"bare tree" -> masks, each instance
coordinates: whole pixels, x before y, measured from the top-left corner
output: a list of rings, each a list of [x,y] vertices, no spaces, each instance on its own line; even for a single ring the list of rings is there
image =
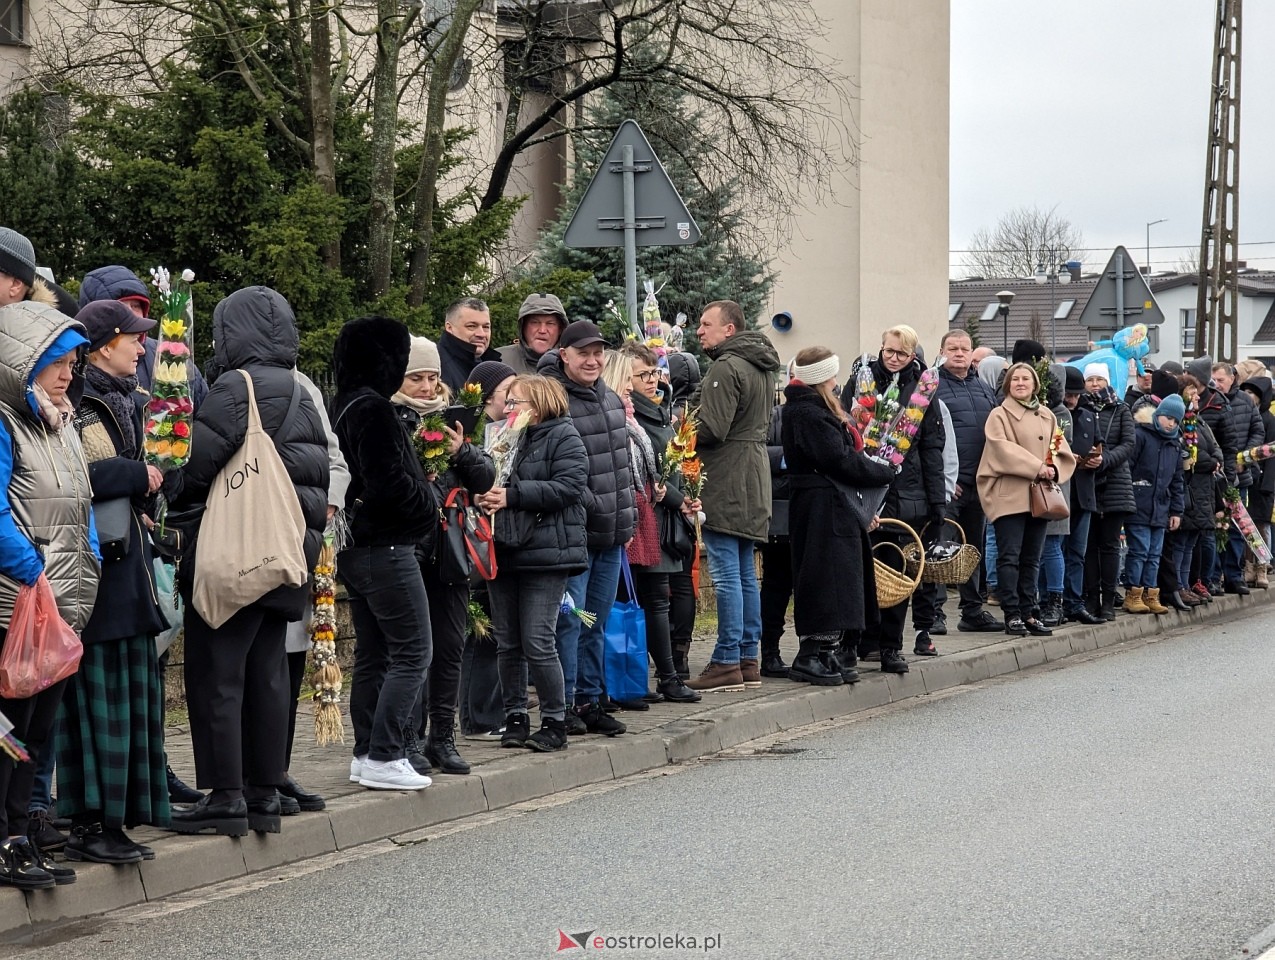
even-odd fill
[[[962,261],[969,274],[989,278],[1029,277],[1052,253],[1060,261],[1066,260],[1083,248],[1082,232],[1068,220],[1057,213],[1057,206],[1045,211],[1033,206],[1015,208],[1001,217],[993,227],[979,228],[971,237]]]
[[[1198,276],[1200,274],[1199,257],[1199,253],[1197,249],[1193,248],[1187,252],[1180,255],[1177,261],[1176,268],[1176,273],[1184,275],[1194,275]]]

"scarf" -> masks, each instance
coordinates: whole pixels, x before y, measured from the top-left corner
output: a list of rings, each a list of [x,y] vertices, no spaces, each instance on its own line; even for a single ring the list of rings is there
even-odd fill
[[[448,405],[446,398],[442,396],[437,396],[432,400],[423,400],[410,397],[400,392],[395,393],[391,398],[391,403],[409,408],[424,416],[432,415],[443,411]]]
[[[625,422],[630,446],[630,460],[633,470],[635,488],[646,491],[649,484],[652,489],[658,481],[659,471],[653,447],[646,432],[633,417],[627,417]]]
[[[61,402],[55,404],[49,394],[39,383],[32,381],[28,389],[35,399],[39,412],[40,418],[47,426],[56,431],[61,429],[69,420],[73,410],[68,399],[64,396]]]
[[[1115,404],[1119,399],[1116,394],[1114,388],[1108,386],[1098,390],[1090,392],[1086,395],[1089,397],[1092,407],[1096,411],[1100,411]]]
[[[136,375],[125,377],[115,377],[89,362],[84,373],[86,382],[99,396],[113,414],[121,432],[123,447],[119,452],[122,456],[132,457],[137,452],[137,436],[133,417],[135,409],[133,394],[138,389],[138,379]]]
[[[1017,398],[1013,398],[1019,405],[1028,410],[1034,410],[1040,407],[1040,401],[1038,396],[1033,394],[1029,400],[1024,401]]]

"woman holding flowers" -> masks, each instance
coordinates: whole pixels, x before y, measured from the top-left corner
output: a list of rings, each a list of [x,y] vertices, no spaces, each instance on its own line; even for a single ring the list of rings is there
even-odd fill
[[[998,549],[998,581],[1007,634],[1048,636],[1053,632],[1035,617],[1036,591],[1040,558],[1049,521],[1033,516],[1030,507],[1030,486],[1037,481],[1066,482],[1074,472],[1076,461],[1053,413],[1040,401],[1041,385],[1035,369],[1028,363],[1015,363],[1006,370],[1005,398],[987,420],[985,448],[977,474],[978,494],[988,520],[994,524]]]
[[[1193,384],[1186,384],[1182,389],[1185,411],[1181,426],[1184,455],[1185,504],[1178,536],[1174,541],[1171,556],[1180,597],[1186,604],[1195,606],[1212,601],[1212,596],[1205,582],[1215,561],[1216,552],[1215,525],[1216,477],[1222,474],[1224,461],[1221,447],[1208,425],[1199,417],[1198,390]]]
[[[850,507],[842,487],[883,487],[895,478],[891,466],[870,460],[863,454],[863,441],[833,394],[840,360],[825,347],[811,347],[797,353],[786,393],[781,437],[791,490],[789,524],[791,546],[795,628],[800,642],[799,652],[789,670],[789,679],[819,685],[834,685],[857,680],[855,649],[838,646],[846,631],[861,631],[879,619],[869,534]]]
[[[461,659],[468,627],[470,592],[468,580],[456,583],[443,580],[438,551],[441,536],[417,553],[427,596],[433,637],[433,655],[413,715],[413,728],[405,732],[409,760],[421,753],[430,764],[448,774],[468,774],[471,766],[456,752],[454,725],[460,682]],[[495,468],[489,455],[466,439],[457,423],[445,424],[442,414],[449,402],[449,389],[440,381],[441,365],[438,347],[427,338],[411,337],[407,370],[400,388],[391,398],[400,419],[425,459],[421,463],[439,504],[445,503],[453,489],[472,494],[486,493],[495,479]],[[475,406],[481,403],[481,391],[474,392]],[[416,738],[424,738],[423,750],[416,747]]]
[[[500,575],[488,584],[506,719],[502,746],[548,752],[567,748],[565,688],[556,646],[556,626],[568,578],[587,566],[585,499],[589,465],[583,441],[569,417],[567,396],[560,384],[537,374],[516,377],[508,387],[506,403],[511,419],[503,437],[515,432],[497,456],[497,484],[476,499],[494,517],[498,533]],[[523,657],[540,700],[542,728],[533,735],[530,731]]]
[[[616,390],[631,403],[633,429],[630,433],[631,461],[640,497],[646,496],[653,506],[649,512],[639,508],[634,543],[655,544],[653,563],[633,563],[637,600],[646,614],[648,648],[656,668],[657,692],[669,701],[687,703],[700,701],[702,695],[686,686],[679,676],[673,656],[670,619],[670,574],[680,573],[684,559],[660,533],[672,524],[686,524],[685,519],[699,509],[699,503],[683,496],[679,475],[666,461],[668,448],[675,435],[671,423],[671,389],[659,382],[658,358],[650,346],[628,340],[619,352],[630,364],[627,384],[619,384]]]
[[[901,520],[917,530],[930,520],[937,530],[945,515],[946,494],[943,456],[945,433],[939,405],[930,403],[921,382],[927,368],[917,355],[919,336],[911,326],[899,325],[885,331],[877,358],[856,363],[855,375],[842,392],[842,404],[864,430],[865,452],[873,456],[886,442],[890,424],[905,418],[912,422],[908,435],[890,450],[896,474],[889,487],[880,516]],[[907,599],[881,612],[880,627],[867,629],[860,652],[880,650],[881,672],[906,673],[909,668],[901,653],[908,606]],[[904,544],[900,536],[887,527],[874,532],[874,542],[889,541]],[[885,562],[903,565],[889,550]]]
[[[59,810],[74,823],[66,853],[69,859],[117,864],[137,862],[154,854],[125,835],[123,828],[144,824],[168,827],[170,812],[164,753],[164,699],[154,639],[167,625],[157,604],[150,539],[142,523],[148,503],[163,481],[160,470],[143,462],[142,393],[138,393],[136,371],[147,333],[156,322],[135,316],[122,302],[114,300],[91,302],[76,314],[89,335],[89,362],[85,370],[85,392],[75,420],[87,460],[103,560],[99,597],[82,635],[86,653],[65,697],[57,764]]]

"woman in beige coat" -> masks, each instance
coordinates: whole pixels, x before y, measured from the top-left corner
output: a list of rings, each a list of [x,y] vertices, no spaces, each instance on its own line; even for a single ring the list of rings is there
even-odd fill
[[[1006,398],[992,413],[986,424],[986,441],[977,476],[979,498],[988,520],[993,523],[998,549],[998,588],[1008,635],[1049,635],[1053,633],[1035,617],[1035,591],[1048,521],[1031,516],[1029,486],[1036,480],[1068,481],[1077,464],[1051,410],[1039,401],[1040,385],[1036,372],[1029,364],[1016,363],[1007,370],[1004,382]]]

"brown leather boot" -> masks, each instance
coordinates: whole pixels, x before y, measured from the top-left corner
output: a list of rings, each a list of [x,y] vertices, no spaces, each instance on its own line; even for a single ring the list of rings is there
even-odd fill
[[[1149,611],[1154,614],[1164,614],[1170,612],[1170,608],[1163,605],[1159,600],[1160,588],[1146,588],[1144,595],[1144,602]]]
[[[1144,589],[1141,587],[1134,587],[1130,586],[1127,590],[1122,608],[1124,612],[1135,614],[1149,614],[1151,611],[1147,604],[1143,600]]]
[[[741,658],[740,665],[740,670],[745,688],[760,688],[762,685],[759,660],[755,658]]]
[[[689,680],[687,686],[695,690],[714,692],[739,692],[746,688],[739,664],[725,664],[715,663],[710,661],[699,677]]]

